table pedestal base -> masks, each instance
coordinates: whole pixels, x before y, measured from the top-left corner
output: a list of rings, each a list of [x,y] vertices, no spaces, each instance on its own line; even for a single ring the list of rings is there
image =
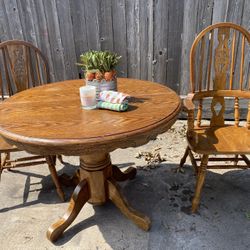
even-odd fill
[[[94,205],[100,205],[110,200],[119,208],[122,213],[134,222],[137,226],[146,231],[150,229],[150,219],[144,215],[131,208],[121,193],[117,184],[116,181],[122,181],[135,178],[136,173],[136,169],[131,167],[124,172],[123,172],[116,166],[111,164],[109,153],[104,153],[96,155],[94,154],[88,155],[84,155],[80,157],[80,182],[76,187],[71,198],[69,206],[66,212],[62,218],[48,228],[47,237],[50,241],[56,241],[74,220],[86,202],[89,202]]]

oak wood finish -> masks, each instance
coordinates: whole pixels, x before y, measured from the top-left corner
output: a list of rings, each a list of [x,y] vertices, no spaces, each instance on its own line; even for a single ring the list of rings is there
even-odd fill
[[[241,99],[250,99],[250,92],[249,77],[244,70],[244,65],[249,65],[249,60],[245,55],[246,51],[250,49],[250,33],[240,26],[230,23],[219,23],[210,26],[203,30],[196,38],[193,43],[190,54],[190,84],[191,92],[184,101],[184,109],[188,114],[188,125],[187,136],[188,146],[180,163],[180,167],[183,166],[189,154],[192,164],[195,168],[197,176],[197,180],[194,198],[192,204],[192,212],[197,211],[200,199],[201,192],[205,178],[206,169],[227,168],[250,168],[249,160],[246,154],[250,154],[250,130],[249,121],[250,107],[248,104],[248,115],[243,123],[240,119],[240,115],[239,108]],[[209,126],[201,124],[202,116],[202,101],[206,98],[211,98],[211,112],[212,114]],[[225,98],[234,98],[234,116],[231,118],[235,120],[235,125],[225,124],[224,115],[226,109]],[[233,161],[233,164],[208,164],[208,162],[220,161]],[[235,48],[237,43],[241,44],[238,61],[236,57]],[[203,58],[205,54],[204,43],[207,38],[208,49],[207,58]],[[229,157],[209,157],[209,155],[229,155]],[[209,76],[206,80],[202,81],[202,74]],[[199,154],[201,158],[196,158],[192,152]],[[208,61],[208,67],[203,67],[203,63]],[[243,82],[248,83],[246,88],[243,88]],[[196,122],[194,116],[197,108],[197,117]],[[196,79],[197,70],[199,75],[198,81]],[[242,162],[246,165],[239,165],[238,162]],[[199,160],[201,165],[196,165]],[[239,67],[235,64],[239,61]],[[198,48],[201,42],[201,49]],[[197,107],[195,102],[198,102]]]
[[[159,134],[168,130],[175,121],[181,108],[180,98],[171,90],[159,84],[140,80],[119,78],[118,83],[118,90],[131,95],[130,108],[125,112],[117,112],[106,110],[85,110],[81,109],[79,94],[79,88],[84,84],[84,80],[71,80],[38,87],[19,93],[6,101],[0,107],[0,132],[7,141],[32,153],[46,154],[51,153],[55,154],[76,155],[80,156],[80,164],[79,175],[80,183],[75,189],[66,214],[49,228],[47,235],[49,240],[55,241],[73,221],[86,201],[98,206],[110,200],[120,209],[123,214],[144,230],[150,230],[150,219],[130,207],[120,190],[116,182],[134,178],[137,171],[132,167],[123,173],[111,163],[109,152],[119,148],[134,147],[144,144],[153,139]],[[19,123],[13,126],[13,119]]]
[[[46,59],[40,50],[28,42],[16,40],[11,40],[0,43],[0,53],[3,59],[0,63],[3,67],[0,71],[0,87],[2,100],[5,100],[6,98],[24,90],[50,82],[50,78],[49,73],[47,60]],[[0,166],[0,177],[3,169],[10,169],[18,167],[22,167],[36,165],[47,163],[58,194],[61,200],[64,201],[64,194],[60,185],[55,167],[56,162],[54,157],[49,155],[41,156],[32,156],[23,158],[11,159],[10,154],[11,152],[20,151],[17,147],[7,143],[1,136],[0,141],[0,159],[3,153],[3,160]],[[17,121],[13,120],[13,127]],[[0,105],[4,104],[1,101]]]
[[[52,225],[49,228],[47,232],[47,238],[51,241],[56,241],[61,235],[64,231],[74,220],[79,213],[85,203],[88,201],[89,197],[89,189],[88,184],[86,180],[82,180],[77,186],[75,189],[70,201],[69,206],[66,212],[62,218]]]

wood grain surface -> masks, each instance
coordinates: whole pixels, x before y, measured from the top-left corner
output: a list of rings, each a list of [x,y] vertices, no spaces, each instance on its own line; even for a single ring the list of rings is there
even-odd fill
[[[106,110],[82,110],[80,104],[79,91],[79,87],[85,84],[83,80],[71,80],[33,88],[19,93],[5,101],[0,106],[0,133],[8,142],[14,144],[18,147],[31,153],[50,154],[80,155],[98,151],[104,151],[109,152],[117,148],[133,147],[141,145],[156,137],[160,133],[165,132],[176,120],[181,107],[180,99],[176,93],[170,89],[158,84],[152,82],[132,79],[119,78],[118,81],[118,90],[126,93],[132,96],[128,112],[117,112]]]

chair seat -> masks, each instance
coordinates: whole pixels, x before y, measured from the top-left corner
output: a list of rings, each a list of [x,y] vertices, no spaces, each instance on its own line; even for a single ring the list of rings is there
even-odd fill
[[[19,151],[16,146],[8,144],[0,135],[0,152],[6,152],[4,153],[9,152]]]
[[[193,137],[187,137],[188,143],[191,150],[197,153],[202,154],[244,154],[250,154],[250,130],[244,127],[239,127],[228,125],[229,126],[217,127],[205,127],[195,128],[193,132]]]

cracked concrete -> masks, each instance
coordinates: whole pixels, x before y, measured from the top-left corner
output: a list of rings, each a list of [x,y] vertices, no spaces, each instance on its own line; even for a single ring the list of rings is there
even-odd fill
[[[122,190],[127,199],[132,206],[150,217],[152,221],[152,226],[150,232],[144,232],[123,216],[117,208],[111,203],[101,206],[86,204],[74,222],[57,242],[53,244],[46,239],[46,231],[51,224],[63,215],[67,208],[68,202],[60,202],[50,177],[48,169],[45,165],[22,168],[3,172],[0,187],[0,250],[19,249],[104,249],[158,249],[235,249],[239,250],[250,249],[250,170],[214,171],[208,172],[202,196],[201,204],[198,214],[189,215],[190,202],[194,189],[195,179],[189,160],[186,165],[184,173],[176,173],[172,171],[177,167],[186,145],[184,133],[186,121],[177,121],[173,127],[168,132],[158,136],[157,140],[152,141],[142,147],[117,150],[111,153],[113,163],[118,165],[122,170],[131,165],[138,168],[137,177],[133,180],[121,183]],[[151,152],[156,148],[160,148],[161,157],[167,160],[157,164],[147,166],[143,158],[135,158],[139,152]],[[71,174],[75,171],[79,163],[77,157],[64,157],[66,164],[56,164],[59,174],[65,172]],[[68,200],[74,189],[68,187],[63,187]]]

